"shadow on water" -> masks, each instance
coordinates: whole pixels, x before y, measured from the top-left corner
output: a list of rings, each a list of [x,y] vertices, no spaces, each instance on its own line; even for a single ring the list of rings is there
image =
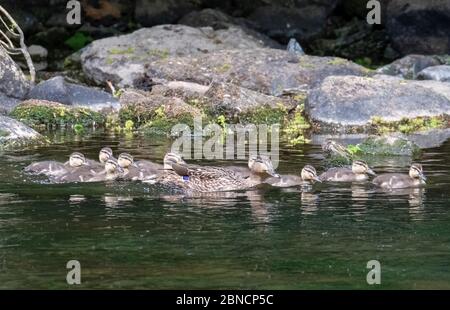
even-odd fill
[[[50,146],[26,151],[0,154],[0,288],[66,288],[66,262],[72,259],[80,260],[82,271],[82,288],[254,288],[258,289],[339,288],[372,288],[366,284],[367,261],[378,259],[382,267],[382,283],[378,288],[450,288],[450,199],[448,193],[450,182],[450,143],[425,151],[420,160],[430,183],[425,188],[400,190],[389,192],[379,190],[368,184],[317,184],[309,191],[294,188],[280,189],[263,186],[249,191],[187,197],[162,191],[154,186],[138,183],[53,184],[24,175],[20,170],[32,161],[51,159],[65,161],[71,151],[80,151],[95,159],[99,148],[109,145],[117,152],[129,152],[138,158],[160,162],[170,145],[168,140],[140,136],[132,138],[97,131],[80,138],[60,131],[49,134],[56,143]],[[313,164],[319,172],[326,168],[318,145],[305,145],[297,148],[281,146],[279,173],[299,174],[304,164]],[[379,158],[373,165],[376,172],[406,172],[410,162],[408,158]],[[218,165],[227,165],[227,161],[219,161]],[[245,160],[232,163],[245,165]]]

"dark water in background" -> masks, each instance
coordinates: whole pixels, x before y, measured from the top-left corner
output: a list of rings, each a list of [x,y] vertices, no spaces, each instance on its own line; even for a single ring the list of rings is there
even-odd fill
[[[366,284],[367,262],[373,259],[379,260],[382,268],[381,284],[377,288],[425,289],[432,288],[450,288],[450,140],[440,148],[426,150],[420,159],[429,181],[426,188],[387,193],[375,189],[369,184],[317,184],[311,192],[303,193],[298,188],[280,189],[265,187],[248,192],[191,198],[170,195],[150,186],[138,183],[84,184],[53,185],[36,183],[21,173],[21,168],[33,161],[49,159],[65,160],[71,151],[80,151],[95,159],[101,146],[109,145],[117,152],[127,151],[139,158],[160,161],[170,145],[167,140],[137,137],[133,139],[99,132],[82,138],[57,133],[52,137],[57,143],[49,147],[0,155],[0,288],[73,288],[66,283],[66,263],[73,259],[80,260],[82,272],[82,288],[165,288],[169,289],[232,288],[264,289],[355,288],[375,288]],[[304,164],[313,164],[319,172],[325,168],[320,146],[281,147],[279,173],[299,173]],[[382,158],[372,162],[375,172],[406,171],[410,159],[400,158],[394,159]]]

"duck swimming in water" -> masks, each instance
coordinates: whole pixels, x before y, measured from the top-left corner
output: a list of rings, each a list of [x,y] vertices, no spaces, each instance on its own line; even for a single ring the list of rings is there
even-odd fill
[[[60,177],[68,173],[73,169],[86,165],[86,161],[84,155],[78,152],[73,152],[69,157],[69,161],[63,163],[55,161],[44,161],[33,163],[24,168],[24,171],[28,173],[40,175],[41,174],[45,175],[51,178],[55,178]]]
[[[319,177],[321,181],[344,182],[350,182],[365,181],[369,179],[368,174],[372,175],[376,175],[374,171],[363,161],[359,160],[354,160],[351,168],[340,167],[330,168],[326,172],[322,173]]]
[[[317,175],[316,169],[310,165],[305,165],[301,171],[301,176],[293,175],[282,175],[277,178],[269,178],[264,182],[276,187],[288,187],[299,186],[310,185],[316,182],[321,182]]]
[[[373,180],[373,184],[383,188],[390,189],[397,189],[414,187],[418,187],[426,184],[426,178],[423,173],[423,169],[421,164],[415,163],[410,166],[409,174],[389,173],[380,175]]]
[[[111,157],[106,161],[103,172],[97,173],[96,173],[85,179],[85,182],[93,182],[112,181],[121,178],[124,172],[115,158]]]
[[[75,152],[70,155],[69,164],[70,168],[63,174],[52,178],[57,182],[61,183],[72,182],[85,182],[85,180],[91,177],[95,173],[87,162],[85,156],[79,152]]]
[[[322,149],[327,155],[334,156],[340,156],[345,158],[348,159],[352,157],[352,154],[348,151],[346,147],[339,143],[333,140],[329,139],[327,139],[322,145]]]
[[[123,169],[123,173],[120,178],[124,180],[130,180],[134,181],[143,180],[144,178],[144,174],[134,163],[134,161],[133,156],[127,153],[121,153],[118,158],[118,162],[119,166]]]
[[[173,172],[167,173],[162,175],[155,180],[158,183],[176,187],[184,190],[198,192],[214,192],[240,190],[248,189],[262,183],[265,178],[271,175],[277,176],[272,167],[267,161],[260,157],[255,157],[248,160],[251,161],[250,167],[252,174],[246,177],[239,174],[232,170],[225,167],[194,166],[176,163],[170,163]]]

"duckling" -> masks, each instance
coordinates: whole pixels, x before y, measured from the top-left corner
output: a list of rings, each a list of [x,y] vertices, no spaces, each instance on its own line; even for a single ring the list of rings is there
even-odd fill
[[[105,164],[108,159],[113,157],[113,152],[111,148],[107,147],[103,147],[99,152],[99,156],[98,157],[99,161],[98,162],[94,160],[88,159],[86,159],[86,163],[90,166],[93,171],[97,173],[101,173],[104,169]]]
[[[65,163],[54,161],[44,161],[33,163],[24,168],[24,171],[28,173],[39,175],[43,174],[49,177],[54,178],[59,177],[69,172],[73,168],[79,167],[85,164],[85,160],[84,155],[78,152],[74,152],[69,156],[69,160]]]
[[[348,151],[346,147],[345,147],[341,144],[333,140],[329,139],[327,139],[322,145],[322,149],[327,155],[336,156],[341,156],[347,159],[351,158],[352,154]]]
[[[115,180],[122,177],[122,176],[124,172],[115,158],[112,157],[107,160],[105,164],[104,169],[101,173],[98,173],[91,175],[92,176],[85,181],[87,182],[93,182],[110,181]]]
[[[310,165],[305,165],[301,171],[301,176],[293,175],[282,175],[278,178],[269,178],[264,182],[276,187],[284,187],[301,186],[313,184],[315,182],[322,182],[317,175],[316,169]]]
[[[366,174],[375,175],[377,174],[363,161],[359,160],[354,160],[351,168],[341,167],[336,167],[328,169],[326,172],[322,173],[319,177],[321,181],[344,182],[366,181],[370,177]]]
[[[243,177],[249,177],[254,174],[263,174],[261,175],[267,174],[273,177],[280,177],[275,171],[272,161],[269,156],[263,155],[251,155],[248,161],[247,166],[226,166],[226,168],[232,170],[237,174]]]
[[[380,175],[373,180],[373,184],[383,188],[392,189],[399,189],[404,188],[417,187],[426,184],[426,178],[423,172],[422,164],[414,163],[410,167],[409,174],[390,173]]]
[[[92,176],[95,172],[91,168],[87,162],[85,156],[81,153],[75,152],[70,155],[69,162],[69,166],[70,166],[64,174],[54,177],[54,180],[57,182],[67,183],[72,182],[84,182],[88,178]]]
[[[134,161],[133,156],[127,153],[121,153],[118,158],[118,162],[119,166],[123,169],[123,174],[121,175],[121,179],[126,180],[130,180],[134,181],[141,180],[144,178],[144,174],[134,163]]]
[[[135,161],[135,164],[138,169],[143,172],[144,178],[149,179],[153,178],[158,175],[168,170],[172,170],[171,163],[186,164],[186,163],[181,156],[172,152],[170,152],[165,155],[163,162],[163,165],[146,160]]]

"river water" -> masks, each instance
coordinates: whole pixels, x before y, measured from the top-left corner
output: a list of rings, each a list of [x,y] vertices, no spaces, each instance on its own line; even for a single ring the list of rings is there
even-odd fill
[[[418,161],[422,163],[429,182],[425,188],[388,192],[381,191],[368,184],[316,184],[311,191],[305,192],[298,188],[280,189],[265,186],[248,192],[197,197],[185,197],[164,192],[155,187],[139,183],[52,184],[23,174],[21,169],[32,161],[52,159],[64,161],[72,151],[80,151],[95,159],[101,146],[111,146],[115,152],[128,151],[136,157],[160,162],[170,145],[166,138],[118,135],[97,131],[80,137],[62,132],[47,133],[55,144],[35,149],[0,154],[0,288],[66,289],[75,287],[66,284],[66,262],[77,259],[81,265],[81,284],[76,288],[217,289],[237,288],[248,289],[371,289],[375,288],[426,289],[450,289],[450,140],[438,148],[426,149]],[[279,173],[299,173],[304,164],[313,164],[320,173],[326,165],[319,145],[291,146],[281,145]],[[370,163],[376,172],[406,172],[410,158],[376,158]],[[369,286],[366,281],[368,260],[378,260],[381,265],[381,285]],[[224,165],[231,163],[223,161],[213,164]],[[245,165],[245,160],[232,163]]]

